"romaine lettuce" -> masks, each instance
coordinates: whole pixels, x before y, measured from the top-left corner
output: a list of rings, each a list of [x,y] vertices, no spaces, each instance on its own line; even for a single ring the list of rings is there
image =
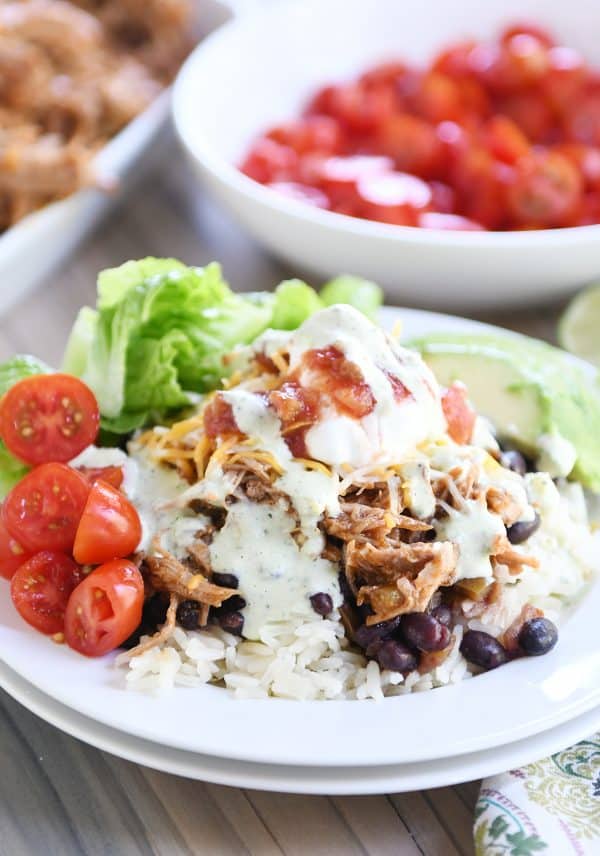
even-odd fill
[[[228,372],[223,357],[237,345],[249,343],[266,328],[293,329],[326,304],[312,288],[298,279],[282,282],[273,293],[264,292],[237,294],[231,291],[216,262],[201,268],[188,266],[174,259],[147,258],[104,271],[98,277],[98,301],[96,310],[85,307],[78,316],[68,343],[63,363],[64,370],[82,377],[93,390],[98,400],[104,430],[116,434],[126,433],[153,421],[158,421],[192,403],[194,393],[201,393],[217,388]],[[381,298],[376,285],[348,277],[343,288],[332,289],[341,302],[349,302],[371,315]]]
[[[30,355],[17,355],[0,365],[0,397],[4,395],[15,383],[29,376],[50,372],[50,368],[40,361]],[[4,444],[0,439],[0,496],[2,500],[10,490],[25,474],[28,470],[27,466],[9,452]]]

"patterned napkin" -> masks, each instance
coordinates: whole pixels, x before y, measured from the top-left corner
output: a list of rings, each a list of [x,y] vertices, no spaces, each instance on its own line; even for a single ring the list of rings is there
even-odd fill
[[[475,813],[474,834],[476,856],[567,856],[598,856],[600,852],[600,731],[588,739],[543,760],[484,781],[481,790]]]

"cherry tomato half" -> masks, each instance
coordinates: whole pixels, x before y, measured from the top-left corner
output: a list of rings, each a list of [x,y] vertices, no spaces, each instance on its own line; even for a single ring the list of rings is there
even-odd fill
[[[89,657],[101,656],[117,648],[134,632],[141,622],[144,597],[144,583],[140,572],[133,563],[120,559],[116,559],[98,567],[77,587],[71,596],[66,610],[64,630],[67,644],[75,650]]]
[[[80,473],[92,484],[100,479],[116,488],[120,488],[123,482],[124,477],[123,468],[120,466],[112,465],[104,467],[88,467],[82,466],[77,468]]]
[[[62,463],[49,463],[40,465],[25,476],[9,493],[2,506],[2,519],[9,533],[31,552],[47,549],[71,553],[77,529],[89,492],[89,484],[79,472]]]
[[[8,448],[15,456],[32,465],[54,461],[69,461],[96,440],[99,428],[99,411],[95,397],[87,385],[77,378],[64,374],[46,374],[25,378],[9,389],[0,403],[0,435]]]
[[[11,580],[11,596],[16,609],[24,620],[40,632],[50,635],[61,632],[64,627],[65,612],[71,594],[84,578],[83,572],[71,558],[60,552],[45,550],[35,554],[19,567]]]
[[[141,539],[142,529],[139,516],[135,508],[121,492],[106,482],[98,480],[92,486],[76,532],[73,550],[74,558],[82,564],[99,564],[115,558],[121,558],[130,555],[137,547]]]
[[[16,571],[30,556],[22,545],[10,535],[0,516],[0,577],[10,580]]]

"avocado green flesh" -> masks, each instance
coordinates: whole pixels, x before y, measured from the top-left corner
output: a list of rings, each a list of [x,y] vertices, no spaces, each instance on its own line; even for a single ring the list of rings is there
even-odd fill
[[[539,435],[557,433],[574,445],[578,458],[570,476],[594,491],[600,492],[600,390],[596,379],[567,357],[563,352],[544,343],[521,336],[453,335],[437,334],[413,341],[407,345],[418,349],[443,386],[460,379],[467,386],[470,398],[477,410],[493,423],[500,438],[506,439],[529,455],[536,455]]]

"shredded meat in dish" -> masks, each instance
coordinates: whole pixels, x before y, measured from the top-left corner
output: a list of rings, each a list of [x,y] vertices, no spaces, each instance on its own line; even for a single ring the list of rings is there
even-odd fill
[[[0,231],[8,228],[25,215],[84,186],[93,184],[110,190],[111,178],[95,174],[91,164],[94,154],[126,124],[147,107],[170,80],[190,47],[191,4],[186,0],[93,0],[77,3],[60,0],[18,0],[0,3]]]
[[[159,546],[154,553],[145,557],[145,567],[148,579],[154,590],[167,592],[178,596],[183,599],[196,601],[200,603],[218,607],[230,597],[236,594],[236,590],[226,588],[212,584],[203,574],[195,573],[172,555]]]

